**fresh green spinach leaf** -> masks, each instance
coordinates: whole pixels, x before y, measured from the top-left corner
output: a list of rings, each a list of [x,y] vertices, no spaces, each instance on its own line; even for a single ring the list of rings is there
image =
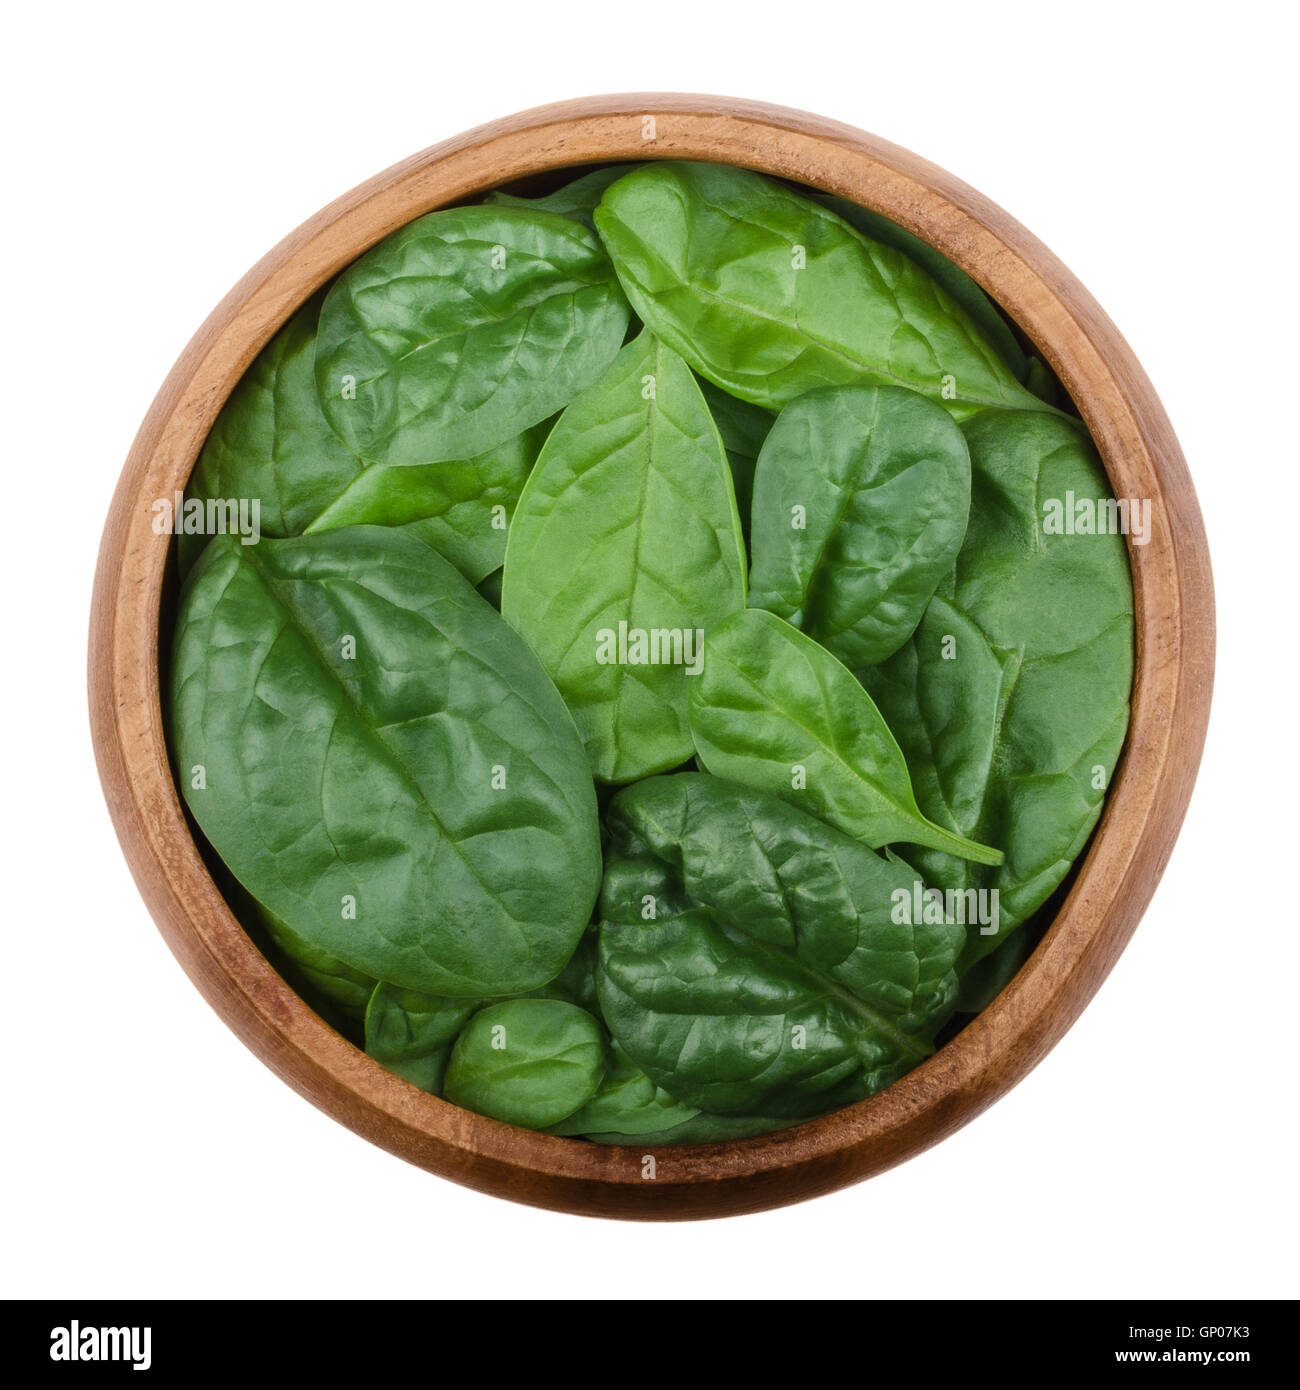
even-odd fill
[[[706,770],[781,797],[874,848],[898,841],[938,848],[985,863],[1000,863],[1001,853],[926,819],[917,806],[904,758],[883,717],[852,674],[820,645],[766,610],[748,609],[716,625],[706,638],[703,674],[690,685],[690,722],[698,755]]]
[[[1013,929],[992,951],[969,966],[961,976],[956,1008],[959,1013],[976,1014],[986,1008],[1009,983],[1027,960],[1038,943],[1040,935],[1031,931],[1029,922]]]
[[[408,465],[479,456],[551,416],[602,373],[622,344],[629,311],[607,259],[592,233],[566,217],[519,208],[478,206],[436,211],[406,225],[351,265],[332,286],[321,310],[315,368],[318,396],[334,432],[359,456],[375,462]]]
[[[363,973],[405,988],[462,997],[519,992],[549,980],[565,965],[588,922],[601,871],[594,787],[571,718],[530,650],[450,565],[417,539],[386,528],[352,527],[319,535],[243,546],[235,537],[215,537],[189,579],[177,621],[171,683],[171,727],[182,786],[193,814],[217,852],[251,893],[305,942]]]
[[[450,562],[474,585],[504,562],[509,520],[548,431],[545,424],[526,431],[475,459],[405,466],[376,463],[365,468],[305,529],[307,535],[359,524],[406,526]]]
[[[872,384],[909,386],[963,418],[989,406],[1048,409],[1021,386],[979,324],[922,269],[895,248],[864,237],[833,212],[752,172],[714,164],[656,163],[630,173],[606,190],[594,219],[633,309],[656,335],[717,386],[757,405],[776,408],[817,387]]]
[[[648,1078],[615,1041],[610,1048],[610,1064],[598,1091],[582,1108],[551,1129],[551,1133],[565,1135],[584,1135],[594,1132],[632,1136],[662,1132],[688,1121],[698,1113],[696,1108],[682,1104]]]
[[[441,1092],[446,1067],[455,1038],[483,1002],[475,999],[454,999],[405,990],[381,982],[375,987],[365,1012],[365,1049],[368,1055],[412,1084],[435,1095]]]
[[[480,1008],[495,1001],[491,999],[456,999],[378,984],[371,995],[365,1017],[365,1046],[368,1054],[419,1087],[439,1094],[451,1047],[465,1022]],[[596,935],[593,929],[585,934],[566,966],[554,979],[521,997],[551,999],[574,1004],[593,1012],[597,1008],[595,987]]]
[[[650,1078],[684,1103],[716,1114],[806,1116],[869,1093],[932,1051],[930,1036],[951,1008],[958,984],[952,968],[964,938],[960,927],[946,921],[910,921],[917,881],[907,865],[883,857],[780,799],[699,773],[646,780],[617,794],[608,813],[609,867],[603,889],[598,991],[603,1014],[617,1042]]]
[[[257,917],[286,968],[286,973],[310,1004],[321,998],[351,1019],[361,1021],[377,983],[371,976],[355,969],[300,937],[272,913],[259,904],[255,908]]]
[[[597,777],[607,782],[624,782],[683,763],[693,751],[685,708],[699,633],[744,603],[744,562],[736,507],[722,444],[694,378],[681,359],[646,332],[622,351],[603,378],[564,412],[542,451],[518,504],[507,545],[501,612],[532,646],[572,710]]]
[[[321,410],[314,383],[315,338],[321,295],[300,308],[264,349],[236,385],[208,435],[186,489],[187,496],[202,499],[258,499],[260,533],[274,538],[298,534],[363,471],[363,462],[334,433]],[[191,569],[209,538],[205,535],[181,535],[179,546],[182,577]]]
[[[1067,421],[1016,412],[990,412],[965,426],[972,464],[972,502],[967,534],[953,572],[936,594],[915,634],[892,659],[859,674],[906,752],[922,812],[952,832],[996,843],[1007,852],[1002,867],[985,871],[943,854],[919,853],[915,861],[927,882],[944,890],[998,889],[999,929],[971,933],[962,968],[985,955],[1047,898],[1078,855],[1097,819],[1127,728],[1133,657],[1133,598],[1123,539],[1117,534],[1056,533],[1046,523],[1050,504],[1106,498],[1107,480],[1092,446]]]
[[[404,467],[364,463],[335,436],[318,404],[313,375],[318,298],[305,306],[271,342],[237,386],[214,425],[186,490],[189,498],[257,501],[259,533],[276,539],[354,524],[406,525],[475,582],[503,562],[510,514],[546,436],[549,420],[510,439],[480,457]],[[182,576],[188,573],[209,537],[181,534],[180,555]]]
[[[291,318],[230,395],[194,468],[190,497],[258,500],[261,543],[183,535],[168,728],[183,794],[216,852],[211,870],[250,933],[321,1016],[411,1083],[497,1119],[610,1144],[716,1143],[772,1131],[872,1094],[908,1071],[1003,989],[1038,942],[1097,817],[1126,730],[1133,635],[1132,583],[1119,537],[1042,524],[1044,507],[1104,503],[1105,476],[1059,383],[977,284],[932,247],[868,209],[725,166],[661,163],[598,167],[538,200],[493,192],[482,205],[431,213],[388,237]],[[746,611],[746,542],[754,558]]]
[[[950,571],[964,535],[969,508],[970,466],[965,440],[951,416],[916,393],[897,387],[845,387],[818,390],[796,400],[782,412],[763,446],[755,476],[749,605],[766,609],[795,625],[848,665],[875,664],[891,654],[912,634],[938,584]]]
[[[577,178],[546,195],[534,198],[517,196],[498,190],[491,191],[484,200],[487,204],[533,209],[558,214],[579,222],[594,232],[593,213],[605,190],[614,182],[638,166],[630,163],[605,165]]]
[[[1013,329],[997,307],[975,280],[931,245],[883,215],[839,196],[812,191],[812,198],[835,213],[869,240],[896,248],[923,269],[969,316],[996,348],[1017,380],[1028,385],[1029,361]]]
[[[1029,359],[1024,380],[1027,387],[1038,397],[1053,407],[1069,412],[1073,407],[1063,386],[1055,374],[1041,359],[1035,356]]]
[[[557,1000],[523,999],[496,1003],[476,1013],[457,1038],[445,1071],[444,1096],[456,1105],[501,1120],[535,1129],[558,1124],[594,1098],[607,1068],[604,1031],[589,1011]]]

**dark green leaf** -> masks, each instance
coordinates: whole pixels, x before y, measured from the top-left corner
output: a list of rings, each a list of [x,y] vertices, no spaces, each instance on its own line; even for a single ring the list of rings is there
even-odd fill
[[[255,911],[281,960],[284,975],[310,1003],[318,995],[353,1019],[362,1019],[377,983],[374,978],[315,947],[294,933],[272,913],[258,905]]]
[[[635,1136],[668,1130],[690,1119],[699,1112],[694,1107],[683,1105],[649,1079],[615,1042],[611,1048],[611,1064],[597,1092],[589,1102],[549,1132],[564,1135],[584,1135],[590,1132]]]
[[[832,212],[752,172],[715,164],[656,163],[637,170],[610,186],[595,213],[596,224],[634,310],[657,335],[715,384],[751,403],[776,408],[817,387],[852,384],[904,385],[926,394],[961,419],[991,405],[1047,408],[1021,386],[981,327],[921,268],[895,248],[865,238]]]
[[[569,958],[588,920],[601,869],[592,780],[570,716],[528,648],[450,565],[413,537],[371,526],[350,529],[245,547],[232,537],[215,537],[188,583],[178,617],[172,672],[171,723],[182,786],[200,828],[246,888],[305,942],[364,973],[406,988],[464,997],[527,990],[553,977]]]
[[[914,392],[894,387],[844,387],[814,391],[783,410],[762,448],[755,477],[750,606],[766,608],[798,627],[850,666],[873,664],[890,655],[911,635],[937,585],[951,569],[964,534],[969,509],[970,465],[964,437],[949,415]]]
[[[546,436],[545,424],[524,432],[475,459],[406,466],[374,464],[366,468],[304,529],[309,535],[358,524],[404,525],[452,563],[474,584],[503,564],[510,517]]]
[[[949,1011],[957,987],[952,967],[963,940],[962,928],[945,921],[912,921],[917,882],[907,865],[886,859],[781,800],[704,775],[687,773],[645,781],[616,795],[608,814],[610,872],[603,890],[598,988],[602,1011],[615,1039],[651,1079],[688,1105],[719,1114],[810,1115],[876,1090],[929,1053],[931,1032]]]
[[[548,418],[598,377],[621,345],[629,311],[594,235],[578,224],[555,214],[509,207],[476,207],[438,211],[408,224],[351,265],[332,287],[321,310],[315,380],[324,411],[337,434],[362,458],[393,464],[421,464],[480,455]]]
[[[302,307],[267,345],[235,387],[208,436],[186,489],[187,496],[202,499],[258,499],[260,533],[273,538],[299,534],[362,471],[364,464],[333,432],[319,406],[314,381],[316,323],[321,301],[319,295]],[[207,541],[207,536],[181,536],[182,574],[191,568]]]
[[[547,432],[549,421],[513,437],[480,457],[404,467],[362,463],[334,434],[319,406],[313,377],[317,299],[292,318],[241,380],[217,419],[187,488],[187,497],[258,500],[260,533],[275,539],[354,524],[406,525],[475,582],[502,563],[510,515]],[[193,565],[209,537],[181,535],[182,575]]]
[[[1068,397],[1057,377],[1045,363],[1037,357],[1029,358],[1024,380],[1027,387],[1038,397],[1054,407],[1065,409],[1071,408]]]
[[[464,1025],[483,1002],[475,999],[452,999],[405,990],[381,982],[374,990],[365,1013],[365,1050],[369,1056],[417,1087],[436,1094],[440,1093],[451,1047]]]
[[[453,1041],[468,1018],[492,999],[454,999],[381,984],[375,989],[366,1012],[366,1053],[421,1088],[438,1094]],[[564,969],[553,980],[521,997],[555,999],[595,1011],[596,932],[588,930]]]
[[[880,713],[851,673],[820,645],[765,610],[748,609],[713,628],[706,639],[703,674],[690,683],[690,721],[699,758],[708,771],[780,796],[873,848],[897,841],[936,847],[986,863],[1000,863],[1000,851],[962,837],[925,818],[917,807],[904,757]]]
[[[594,1098],[607,1067],[604,1032],[594,1017],[584,1009],[557,1000],[523,999],[493,1004],[474,1015],[455,1041],[446,1071],[444,1089],[446,1098],[453,1103],[493,1118],[532,1128],[543,1128],[559,1123]]]
[[[1031,932],[1029,923],[1014,929],[1002,939],[995,949],[967,968],[961,978],[956,1008],[960,1013],[975,1014],[986,1008],[1009,983],[1028,959],[1039,939],[1039,934]]]
[[[1044,529],[1044,503],[1106,497],[1107,481],[1092,446],[1067,422],[1037,415],[992,411],[965,426],[972,462],[972,505],[967,535],[952,575],[940,588],[912,639],[884,665],[859,673],[906,752],[922,811],[948,830],[1001,845],[1007,854],[1001,869],[982,870],[944,854],[919,853],[915,862],[928,883],[947,890],[998,889],[999,931],[971,934],[964,962],[981,958],[1041,904],[1061,880],[1094,826],[1126,732],[1132,672],[1133,608],[1130,576],[1122,538],[1113,534],[1053,534]]]
[[[972,278],[930,244],[882,215],[844,198],[814,191],[810,196],[833,211],[870,240],[894,247],[926,271],[947,294],[962,307],[995,346],[1017,380],[1028,383],[1029,361],[1012,328],[988,296]]]

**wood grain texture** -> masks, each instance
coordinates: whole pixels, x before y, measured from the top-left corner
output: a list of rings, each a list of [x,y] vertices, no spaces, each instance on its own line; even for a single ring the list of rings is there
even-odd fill
[[[1063,1035],[1106,977],[1152,896],[1181,824],[1198,765],[1209,711],[1214,657],[1214,606],[1208,551],[1195,493],[1166,414],[1128,345],[1089,294],[1047,249],[998,207],[944,171],[889,142],[803,112],[721,97],[632,93],[541,107],[476,129],[416,155],[335,201],[280,243],[237,284],[198,331],[158,393],[126,461],[104,530],[94,592],[89,661],[91,728],[105,794],[123,848],[145,901],[174,954],[208,1001],[254,1052],[303,1095],[361,1135],[419,1166],[473,1188],[543,1207],[608,1217],[687,1219],[755,1211],[815,1196],[883,1171],[955,1132],[1021,1079]],[[1153,499],[1151,543],[1129,549],[1136,601],[1136,678],[1130,734],[1098,831],[1061,911],[1031,959],[996,1001],[936,1055],[875,1098],[775,1135],[728,1144],[654,1149],[655,1178],[646,1178],[642,1148],[614,1149],[529,1132],[469,1113],[413,1088],[351,1046],[298,999],[243,932],[210,878],[188,829],[168,765],[159,699],[158,636],[168,538],[152,534],[150,503],[183,487],[219,407],[261,347],[309,295],[372,244],[418,215],[531,174],[586,162],[684,157],[730,163],[803,182],[863,203],[922,236],[972,275],[1019,323],[1070,391],[1097,443],[1116,495]]]

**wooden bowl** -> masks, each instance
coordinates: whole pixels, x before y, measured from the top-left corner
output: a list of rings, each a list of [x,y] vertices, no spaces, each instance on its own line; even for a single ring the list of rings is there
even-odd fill
[[[1026,1075],[1069,1028],[1110,970],[1150,899],[1181,824],[1200,757],[1210,702],[1215,637],[1212,581],[1201,515],[1179,446],[1148,379],[1115,327],[1064,265],[1007,214],[945,171],[881,139],[805,113],[735,99],[635,93],[560,103],[494,122],[423,151],[343,196],[286,238],[238,283],[201,327],[162,386],[125,463],[103,534],[93,601],[89,669],[93,737],[106,799],[136,881],[169,946],[206,999],[254,1052],[309,1100],[369,1140],[443,1177],[514,1200],[582,1214],[645,1219],[703,1218],[765,1209],[834,1190],[895,1165],[956,1131]],[[530,175],[583,163],[652,158],[723,161],[805,183],[865,204],[926,239],[975,278],[1018,322],[1070,392],[1097,443],[1116,495],[1152,499],[1152,539],[1129,550],[1136,602],[1136,674],[1130,731],[1098,830],[1059,913],[1033,956],[995,1002],[924,1064],[870,1100],[769,1136],[724,1144],[654,1149],[605,1147],[523,1130],[465,1111],[416,1089],[359,1052],[299,999],[244,933],[212,880],[187,825],[168,764],[160,709],[158,643],[168,539],[153,534],[151,502],[181,490],[219,408],[260,348],[309,295],[383,236],[426,212]]]

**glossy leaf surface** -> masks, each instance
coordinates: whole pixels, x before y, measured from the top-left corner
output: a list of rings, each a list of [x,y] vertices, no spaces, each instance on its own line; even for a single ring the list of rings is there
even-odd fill
[[[532,1128],[542,1128],[559,1123],[593,1098],[607,1068],[604,1031],[590,1012],[557,1000],[526,999],[500,1002],[478,1011],[457,1037],[446,1070],[443,1093],[450,1102],[497,1119]]]
[[[606,819],[610,837],[602,911],[598,988],[602,1011],[616,1040],[649,1077],[686,1103],[717,1114],[809,1115],[867,1094],[930,1052],[929,1033],[948,1012],[957,987],[952,968],[964,936],[955,924],[900,921],[899,901],[913,902],[915,875],[905,864],[882,857],[779,799],[701,773],[649,779],[616,795]]]
[[[703,674],[691,684],[690,721],[699,758],[710,772],[777,795],[874,848],[898,841],[935,847],[985,862],[999,862],[999,850],[966,839],[925,818],[917,806],[904,757],[883,718],[852,674],[820,645],[765,610],[748,609],[713,628],[706,641]]]
[[[964,437],[947,412],[903,388],[845,387],[818,391],[800,398],[782,412],[763,446],[756,471],[751,537],[750,606],[764,608],[795,625],[848,665],[875,664],[894,652],[912,634],[939,582],[950,571],[965,532],[970,496],[970,464]]]
[[[405,526],[451,562],[474,585],[503,564],[510,517],[546,436],[545,424],[518,435],[477,458],[411,466],[373,464],[363,470],[304,530],[310,534],[361,524]]]
[[[314,381],[316,325],[321,299],[317,295],[299,310],[262,351],[229,396],[205,442],[186,490],[187,498],[258,500],[260,533],[272,538],[300,534],[363,469],[363,462],[334,433],[320,407]],[[182,573],[187,573],[206,543],[207,536],[181,536]]]
[[[1029,360],[1014,331],[990,298],[974,279],[930,244],[881,214],[841,197],[814,192],[813,199],[834,212],[870,240],[896,248],[923,269],[958,304],[983,331],[1018,381],[1028,384]]]
[[[470,1017],[481,1007],[481,1000],[455,999],[401,989],[382,982],[373,991],[365,1013],[365,1049],[368,1055],[418,1088],[440,1095],[452,1044]]]
[[[450,565],[416,538],[373,526],[352,529],[246,547],[228,536],[213,539],[186,587],[177,624],[171,686],[172,735],[187,801],[205,834],[242,884],[301,939],[367,975],[407,988],[458,996],[518,992],[549,980],[564,966],[588,922],[601,870],[593,784],[571,719],[531,651]]]
[[[690,660],[700,632],[744,603],[744,560],[734,497],[721,442],[693,375],[681,360],[646,332],[623,350],[603,379],[565,411],[552,432],[520,499],[508,542],[502,593],[502,613],[536,651],[572,711],[598,778],[620,783],[671,767],[692,755],[686,708]]]
[[[635,312],[663,340],[717,386],[755,404],[777,409],[813,388],[850,384],[902,385],[920,391],[962,418],[992,405],[1043,407],[1021,386],[981,327],[923,269],[895,248],[864,237],[832,211],[754,173],[722,165],[655,162],[629,174],[609,187],[595,213],[596,225]]]
[[[981,958],[1041,904],[1062,879],[1095,823],[1127,729],[1133,657],[1133,599],[1123,539],[1115,534],[1055,534],[1045,528],[1045,503],[1106,498],[1108,483],[1092,446],[1064,421],[1021,413],[991,412],[965,426],[972,463],[972,503],[967,535],[952,575],[938,591],[912,639],[884,665],[859,673],[905,750],[922,811],[955,833],[976,836],[1006,849],[1002,868],[985,871],[945,855],[919,853],[914,859],[928,882],[945,889],[999,889],[999,932],[971,937],[965,961]]]
[[[547,422],[519,434],[479,457],[399,468],[380,464],[367,465],[336,437],[320,408],[313,380],[319,297],[300,310],[257,359],[224,406],[206,442],[186,491],[188,498],[257,501],[260,533],[279,538],[355,524],[406,525],[475,582],[502,564],[510,515],[547,433]],[[181,570],[186,574],[206,544],[207,535],[181,535]]]
[[[681,1103],[652,1081],[631,1059],[617,1043],[611,1045],[611,1061],[598,1091],[584,1106],[550,1131],[560,1135],[615,1134],[630,1136],[658,1133],[675,1127],[691,1119],[698,1113],[696,1108]]]
[[[548,418],[597,378],[620,349],[629,309],[595,237],[579,224],[556,214],[516,208],[479,206],[433,212],[405,226],[353,263],[331,287],[321,311],[315,369],[318,396],[336,434],[361,458],[393,464],[421,464],[480,455]]]

